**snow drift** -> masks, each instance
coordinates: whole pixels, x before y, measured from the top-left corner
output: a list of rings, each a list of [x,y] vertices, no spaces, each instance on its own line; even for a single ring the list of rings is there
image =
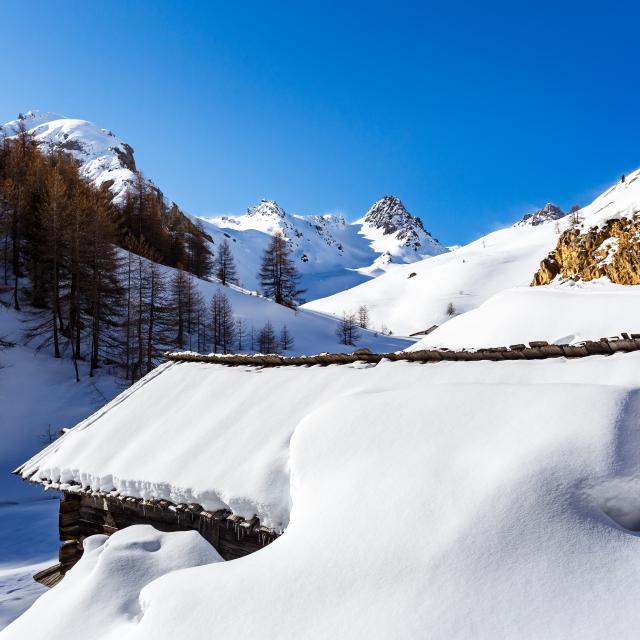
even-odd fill
[[[638,462],[640,455],[640,353],[568,360],[420,364],[383,362],[374,367],[342,366],[253,370],[202,364],[170,365],[91,420],[75,428],[25,468],[43,477],[58,474],[62,481],[76,477],[95,486],[121,485],[122,491],[159,491],[164,481],[195,494],[205,489],[256,510],[289,522],[285,534],[262,551],[241,559],[166,574],[132,595],[126,609],[141,612],[119,638],[200,638],[241,632],[263,638],[504,638],[633,637],[640,622],[638,575],[640,568],[640,543],[636,530],[640,517]],[[102,582],[101,601],[91,604],[64,596],[64,607],[76,614],[62,633],[41,622],[59,614],[54,595],[72,596],[64,582],[5,631],[5,638],[81,638],[83,630],[73,621],[118,595],[116,575]],[[109,638],[115,614],[94,624],[92,638]],[[134,557],[122,562],[123,571],[135,572]],[[95,589],[94,578],[87,576],[83,588]]]
[[[43,637],[94,638],[97,629],[100,637],[119,638],[145,614],[139,600],[141,589],[159,577],[179,569],[223,561],[216,551],[194,531],[175,532],[170,534],[160,532],[148,525],[136,525],[120,531],[109,537],[102,535],[92,536],[84,540],[84,554],[81,560],[65,577],[63,588],[49,590],[31,607],[29,618],[19,619],[9,627],[10,633],[22,633],[24,637]]]
[[[562,286],[552,285],[541,287],[508,289],[494,296],[477,308],[450,320],[407,349],[413,351],[435,347],[458,349],[506,346],[540,340],[556,344],[571,344],[587,340],[596,340],[608,336],[617,336],[623,333],[640,333],[640,286],[625,286],[593,281]]]

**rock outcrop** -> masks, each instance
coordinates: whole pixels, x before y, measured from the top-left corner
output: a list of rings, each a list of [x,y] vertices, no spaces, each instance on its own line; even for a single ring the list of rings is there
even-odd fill
[[[566,215],[558,206],[552,203],[546,203],[544,207],[532,213],[527,214],[520,220],[513,225],[514,227],[531,226],[536,226],[560,219]]]
[[[612,283],[627,285],[640,284],[640,215],[637,213],[630,217],[611,219],[599,226],[594,226],[587,230],[576,227],[563,232],[559,238],[555,249],[541,262],[540,267],[534,276],[531,285],[534,286],[547,284],[556,279],[591,280],[606,276]]]

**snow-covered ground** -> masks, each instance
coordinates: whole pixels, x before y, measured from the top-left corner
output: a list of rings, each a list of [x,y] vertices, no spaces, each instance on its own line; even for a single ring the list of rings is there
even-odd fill
[[[603,337],[618,336],[622,333],[640,333],[640,286],[613,285],[608,281],[593,281],[569,284],[508,289],[497,294],[475,309],[453,318],[407,349],[416,350],[434,347],[443,347],[459,349],[504,346],[542,340],[558,344],[570,344],[586,340],[597,340]]]
[[[277,304],[248,290],[235,286],[223,286],[216,282],[201,280],[194,280],[207,304],[218,289],[227,295],[233,308],[234,316],[244,321],[246,331],[250,333],[253,328],[255,336],[268,320],[278,336],[285,324],[294,340],[293,346],[284,355],[307,355],[327,352],[334,353],[351,352],[356,348],[368,348],[374,352],[386,352],[402,350],[414,343],[414,339],[398,336],[383,335],[376,327],[361,331],[361,337],[355,346],[341,344],[336,334],[338,323],[337,318],[329,314],[301,308],[293,309]],[[167,278],[171,278],[175,270],[169,267],[160,267]],[[189,350],[196,350],[197,345],[193,343],[184,346]],[[249,345],[249,338],[244,342]]]
[[[256,554],[237,560],[166,572],[162,552],[165,542],[150,542],[146,533],[137,544],[131,531],[113,537],[114,555],[105,552],[97,563],[92,551],[64,580],[4,632],[3,638],[86,638],[86,620],[94,620],[91,638],[200,638],[237,633],[264,638],[573,638],[634,637],[640,623],[638,573],[640,569],[640,480],[637,473],[640,453],[640,353],[569,360],[502,362],[381,363],[376,366],[332,366],[259,371],[202,364],[172,366],[94,422],[64,436],[37,464],[43,469],[58,469],[65,478],[87,471],[85,480],[104,485],[134,477],[169,481],[194,492],[205,485],[220,495],[254,497],[266,514],[289,513],[285,535]],[[155,420],[184,389],[174,387],[178,379],[190,393],[179,431]],[[121,451],[124,419],[134,421],[144,406],[155,413],[128,442],[128,454]],[[211,439],[202,440],[202,424],[213,399],[219,408],[209,416]],[[231,458],[241,466],[233,473],[217,472],[218,463],[228,466]],[[144,389],[164,406],[150,404]]]
[[[553,223],[531,227],[511,227],[494,232],[454,251],[412,264],[397,266],[394,270],[353,288],[326,298],[308,302],[303,308],[341,315],[343,311],[353,312],[362,305],[367,305],[370,311],[372,326],[379,327],[384,325],[396,334],[407,335],[444,323],[449,319],[448,308],[451,302],[457,315],[475,308],[493,295],[507,288],[529,284],[542,259],[554,248],[558,236]]]
[[[69,629],[69,620],[66,615],[56,616],[45,615],[40,618],[38,627],[30,627],[27,637],[62,637],[68,632],[85,639],[94,638],[96,628],[100,629],[99,634],[115,638],[122,629],[122,619],[133,621],[144,616],[138,600],[139,592],[144,586],[163,575],[180,569],[219,562],[223,559],[196,531],[185,531],[168,534],[162,533],[148,525],[139,525],[128,528],[110,538],[104,535],[93,536],[85,541],[83,560],[65,579],[65,589],[53,589],[44,594],[41,602],[36,602],[34,609],[50,610],[54,607],[62,611],[68,610],[70,601],[74,602],[74,609],[83,612],[76,621],[73,629]],[[109,597],[105,599],[104,588],[109,590]]]
[[[24,612],[46,589],[33,580],[33,574],[57,562],[58,546],[58,500],[53,496],[42,497],[42,492],[34,492],[34,499],[20,503],[0,502],[0,548],[2,552],[0,559],[0,630]]]
[[[57,532],[57,502],[37,488],[22,481],[11,473],[24,458],[32,455],[62,428],[72,426],[116,395],[122,388],[122,383],[107,373],[99,373],[92,379],[88,378],[86,367],[81,363],[81,381],[76,383],[72,364],[68,359],[56,360],[44,351],[36,353],[32,347],[23,345],[24,315],[0,305],[0,336],[15,342],[15,347],[0,351],[0,427],[2,434],[0,449],[0,629],[27,608],[45,589],[32,580],[33,574],[56,561],[59,543]]]

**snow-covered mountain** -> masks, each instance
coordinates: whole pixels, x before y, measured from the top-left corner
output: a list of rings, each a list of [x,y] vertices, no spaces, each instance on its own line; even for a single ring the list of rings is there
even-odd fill
[[[20,115],[17,119],[0,126],[0,135],[12,136],[18,133],[22,125],[45,150],[60,150],[70,154],[79,161],[81,174],[98,186],[107,183],[116,203],[122,203],[127,191],[134,183],[136,167],[133,148],[110,131],[85,120],[66,117],[48,112],[34,110]]]
[[[356,221],[354,225],[361,225],[360,234],[370,241],[370,247],[381,254],[370,268],[360,270],[370,275],[378,275],[387,270],[389,265],[400,263],[409,263],[444,253],[448,250],[425,229],[420,218],[412,216],[396,196],[386,195],[372,205],[363,218]]]
[[[280,230],[290,242],[308,300],[329,295],[354,286],[402,264],[441,254],[447,251],[424,227],[422,221],[408,212],[400,200],[393,196],[383,196],[357,222],[349,223],[340,214],[306,215],[287,214],[274,200],[264,200],[239,216],[219,216],[199,219],[216,245],[225,237],[231,241],[233,254],[237,263],[239,280],[243,287],[254,290],[260,287],[256,277],[262,252],[274,232]],[[33,110],[20,115],[17,119],[0,126],[0,135],[13,136],[23,127],[47,150],[60,150],[70,154],[80,163],[81,174],[97,186],[108,185],[115,203],[123,204],[127,192],[135,183],[137,168],[132,147],[109,130],[85,120],[65,117],[54,113]],[[150,187],[162,193],[154,184],[147,180]],[[168,207],[175,204],[165,198]]]
[[[556,205],[549,202],[544,205],[541,209],[531,213],[525,214],[522,219],[515,223],[514,226],[536,226],[557,220],[567,215]]]
[[[581,221],[577,227],[573,216],[558,217],[556,225],[550,223],[559,212],[552,206],[545,207],[549,218],[543,222],[541,216],[525,218],[520,224],[491,233],[454,251],[409,265],[402,265],[390,272],[354,288],[307,304],[306,308],[339,315],[367,304],[372,326],[407,335],[439,326],[412,349],[433,346],[496,346],[532,340],[571,341],[629,332],[640,332],[640,298],[636,287],[611,284],[608,275],[636,273],[640,249],[635,228],[640,207],[640,170],[617,183],[587,206],[577,212],[576,219]],[[557,266],[556,274],[566,280],[547,287],[529,287],[542,262],[550,276],[550,266]],[[602,230],[621,233],[621,225],[607,224],[618,219],[629,221],[619,242],[614,238],[603,238]],[[603,280],[574,285],[575,278],[587,280],[605,276]],[[625,284],[637,284],[638,279],[614,280]],[[586,257],[587,262],[571,259],[579,254]],[[572,281],[567,279],[570,268],[578,266],[578,271],[571,270]],[[550,280],[541,278],[539,283],[544,284]]]
[[[421,220],[408,212],[400,200],[392,196],[385,196],[374,204],[362,218],[350,223],[340,214],[307,215],[289,214],[273,200],[262,200],[258,205],[249,208],[245,214],[237,216],[219,216],[200,219],[206,230],[216,243],[225,237],[230,241],[242,285],[249,289],[257,289],[259,285],[256,277],[262,252],[272,234],[279,230],[291,244],[294,258],[302,277],[302,284],[307,290],[306,299],[314,299],[352,287],[402,264],[409,263],[449,251],[425,229]]]

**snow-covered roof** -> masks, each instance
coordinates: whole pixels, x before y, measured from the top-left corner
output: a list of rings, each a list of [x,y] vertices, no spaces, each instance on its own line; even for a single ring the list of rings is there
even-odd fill
[[[58,489],[74,491],[85,490],[144,499],[197,504],[210,511],[225,509],[244,518],[258,517],[263,526],[282,531],[288,525],[290,506],[289,448],[292,437],[315,409],[356,392],[384,390],[394,402],[394,391],[406,389],[407,384],[419,390],[432,374],[420,362],[436,362],[440,360],[522,360],[640,350],[640,334],[610,342],[604,341],[564,347],[542,343],[468,352],[435,351],[389,354],[326,355],[284,359],[277,356],[202,356],[190,353],[169,355],[171,359],[25,463],[18,471],[22,477]]]
[[[633,637],[640,623],[638,573],[640,569],[640,517],[637,426],[640,353],[563,360],[424,364],[386,361],[367,369],[356,366],[250,368],[201,363],[170,363],[58,442],[30,465],[38,472],[129,491],[158,492],[269,514],[273,522],[290,523],[284,535],[265,549],[239,560],[194,567],[174,553],[168,569],[192,566],[157,579],[161,568],[147,573],[145,567],[165,562],[164,542],[147,545],[150,534],[115,533],[98,564],[92,550],[105,540],[92,540],[89,552],[76,568],[64,580],[7,630],[10,638],[153,638],[206,637],[237,633],[264,638],[586,638]]]

